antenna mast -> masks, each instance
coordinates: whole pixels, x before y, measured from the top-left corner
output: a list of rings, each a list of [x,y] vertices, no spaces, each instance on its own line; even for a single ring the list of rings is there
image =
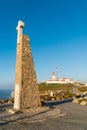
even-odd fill
[[[56,67],[56,78],[58,78],[58,67]]]

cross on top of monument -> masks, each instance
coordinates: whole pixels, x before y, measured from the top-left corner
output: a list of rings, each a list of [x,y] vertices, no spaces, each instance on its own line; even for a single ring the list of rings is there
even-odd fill
[[[18,25],[16,29],[18,31],[17,42],[18,43],[20,43],[20,39],[22,35],[22,30],[24,26],[24,22],[20,20],[18,21]]]
[[[20,20],[18,21],[18,25],[16,29],[19,30],[19,29],[24,27],[24,22]]]

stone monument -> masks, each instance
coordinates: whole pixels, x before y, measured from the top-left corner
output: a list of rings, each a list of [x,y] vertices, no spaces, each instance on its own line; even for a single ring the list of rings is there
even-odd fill
[[[37,82],[36,75],[34,68],[33,58],[32,57],[32,53],[30,45],[30,40],[28,36],[22,34],[22,30],[24,26],[24,23],[22,21],[18,21],[18,25],[16,29],[17,29],[18,33],[17,42],[17,47],[16,64],[16,74],[15,91],[14,108],[14,109],[19,110],[29,109],[30,108],[37,107],[41,106],[41,103],[39,95],[38,86]]]

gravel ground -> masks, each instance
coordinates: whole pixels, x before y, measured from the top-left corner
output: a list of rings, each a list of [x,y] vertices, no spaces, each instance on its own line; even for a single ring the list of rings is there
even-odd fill
[[[16,114],[12,115],[8,113],[4,110],[7,110],[5,109],[11,107],[11,105],[9,106],[4,106],[0,107],[0,130],[33,130],[87,130],[87,106],[81,106],[77,104],[70,103],[64,102],[66,103],[61,102],[61,104],[51,105],[51,102],[50,103],[50,107],[45,107],[39,108],[36,110],[32,109],[34,110],[27,111],[24,113]],[[53,101],[52,103],[53,104]]]
[[[35,109],[26,110],[25,112],[21,112],[14,114],[9,113],[8,114],[7,109],[11,108],[10,109],[14,106],[11,104],[7,104],[5,105],[1,105],[0,108],[0,130],[8,129],[12,129],[12,130],[16,128],[25,129],[27,129],[27,125],[31,123],[43,122],[44,121],[48,119],[52,119],[57,117],[61,112],[59,108],[57,107],[59,106],[52,107],[48,107],[46,106]],[[23,126],[26,126],[26,128],[25,127],[23,128]]]

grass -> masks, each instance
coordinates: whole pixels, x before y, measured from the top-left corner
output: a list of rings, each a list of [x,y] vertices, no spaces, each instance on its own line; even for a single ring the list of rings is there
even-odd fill
[[[77,88],[78,87],[73,84],[50,84],[42,83],[38,85],[39,87],[39,91],[41,92],[42,91],[46,91],[51,90],[49,91],[56,90],[61,90],[66,91],[67,90],[68,91],[73,88]]]
[[[72,93],[71,95],[70,90],[72,90],[74,88],[79,88],[73,84],[50,84],[42,83],[38,85],[39,87],[39,91],[41,95],[40,96],[41,99],[44,100],[50,100],[54,99],[54,100],[58,99],[61,100],[62,98],[67,99],[67,98],[76,97],[76,96],[77,95]],[[49,91],[53,91],[54,95],[54,96],[51,97],[49,93]],[[64,93],[64,97],[62,97],[62,91]]]
[[[83,92],[87,91],[87,87],[80,87],[78,90],[81,92]]]

